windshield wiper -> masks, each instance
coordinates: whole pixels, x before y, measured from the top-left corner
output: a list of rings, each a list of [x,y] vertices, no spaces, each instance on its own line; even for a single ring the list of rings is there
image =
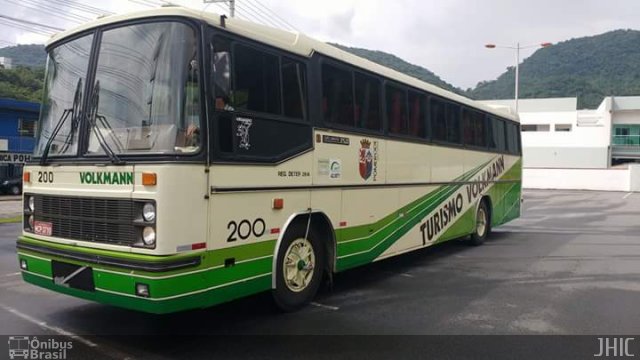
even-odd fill
[[[71,129],[64,142],[65,147],[61,149],[58,153],[64,153],[66,151],[73,140],[74,133],[77,126],[79,115],[80,100],[81,96],[82,80],[83,79],[79,78],[77,84],[72,105],[72,107],[64,110],[52,132],[44,148],[40,161],[40,166],[46,165],[47,160],[52,144],[54,140],[66,121],[71,115],[72,119],[72,124]]]
[[[98,79],[95,85],[92,94],[89,110],[87,117],[98,141],[105,152],[110,158],[112,163],[118,165],[122,165],[126,163],[119,158],[108,143],[100,129],[98,129],[97,120],[105,128],[109,130],[110,136],[120,151],[122,152],[123,146],[118,138],[114,135],[113,130],[105,116],[98,114],[100,83]]]

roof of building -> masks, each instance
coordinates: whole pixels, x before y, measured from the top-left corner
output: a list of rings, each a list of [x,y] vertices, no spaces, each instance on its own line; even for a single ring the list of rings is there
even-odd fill
[[[636,110],[640,110],[640,96],[612,96],[612,111]]]
[[[13,99],[5,98],[0,98],[0,110],[4,109],[17,110],[19,111],[34,112],[38,113],[40,109],[40,104],[38,103],[23,101]]]
[[[553,112],[576,111],[577,107],[577,97],[566,97],[564,98],[552,98],[530,99],[518,99],[518,111],[522,113],[527,112]],[[508,99],[506,100],[484,100],[479,102],[487,105],[502,106],[513,108],[515,104],[515,99]]]
[[[382,75],[386,77],[429,92],[438,95],[449,98],[464,104],[501,116],[516,120],[514,116],[502,110],[489,107],[462,96],[453,93],[391,69],[362,58],[320,41],[311,38],[306,35],[269,27],[236,18],[227,18],[225,22],[225,30],[244,36],[299,55],[308,57],[317,52],[333,58]],[[54,35],[46,45],[49,46],[74,34],[97,27],[118,22],[134,19],[167,16],[177,16],[191,18],[203,21],[215,27],[221,27],[220,15],[213,13],[173,6],[103,17],[80,26]]]

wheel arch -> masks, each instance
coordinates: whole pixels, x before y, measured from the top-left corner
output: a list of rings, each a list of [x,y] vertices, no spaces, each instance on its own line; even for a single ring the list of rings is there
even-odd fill
[[[333,226],[328,216],[320,210],[311,210],[292,213],[284,224],[276,242],[274,250],[272,266],[272,289],[276,289],[276,277],[277,261],[279,254],[281,244],[288,231],[292,224],[301,223],[305,223],[309,221],[309,216],[311,216],[310,227],[313,231],[317,231],[324,241],[326,261],[324,270],[327,276],[331,276],[335,272],[336,266],[336,261],[337,243]]]
[[[489,194],[485,194],[478,200],[475,206],[475,214],[477,214],[479,208],[481,203],[484,202],[486,203],[486,207],[488,212],[488,220],[489,230],[490,232],[492,227],[493,211],[493,202]],[[475,220],[475,216],[474,214],[474,218]]]

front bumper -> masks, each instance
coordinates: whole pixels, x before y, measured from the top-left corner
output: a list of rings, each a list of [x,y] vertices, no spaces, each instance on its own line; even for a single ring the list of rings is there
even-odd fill
[[[76,246],[58,244],[22,236],[17,240],[17,251],[19,262],[26,262],[26,269],[21,269],[24,280],[32,284],[58,292],[97,302],[145,312],[161,314],[206,307],[269,289],[271,284],[271,256],[260,256],[243,261],[230,267],[225,265],[225,257],[235,255],[242,256],[242,249],[231,249],[231,251],[203,251],[192,253],[163,256],[145,255],[93,249]],[[90,290],[83,289],[54,281],[54,264],[61,264],[72,266],[90,268],[93,282]],[[148,286],[148,297],[136,295],[136,287],[139,283]],[[266,244],[261,247],[263,254],[272,253],[272,244]]]

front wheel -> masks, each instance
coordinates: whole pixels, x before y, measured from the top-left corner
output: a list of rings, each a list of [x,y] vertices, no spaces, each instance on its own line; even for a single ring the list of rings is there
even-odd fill
[[[311,302],[318,290],[322,279],[322,270],[324,266],[324,249],[318,236],[311,230],[305,238],[306,230],[306,224],[298,223],[289,228],[278,249],[276,272],[276,287],[272,292],[276,305],[284,311],[294,311]]]
[[[20,187],[16,185],[13,186],[9,189],[11,190],[9,190],[12,195],[20,195],[21,191]]]
[[[470,244],[477,246],[483,244],[487,237],[490,230],[489,212],[485,201],[481,201],[478,207],[476,214],[476,225],[474,231],[471,235],[469,240]]]

